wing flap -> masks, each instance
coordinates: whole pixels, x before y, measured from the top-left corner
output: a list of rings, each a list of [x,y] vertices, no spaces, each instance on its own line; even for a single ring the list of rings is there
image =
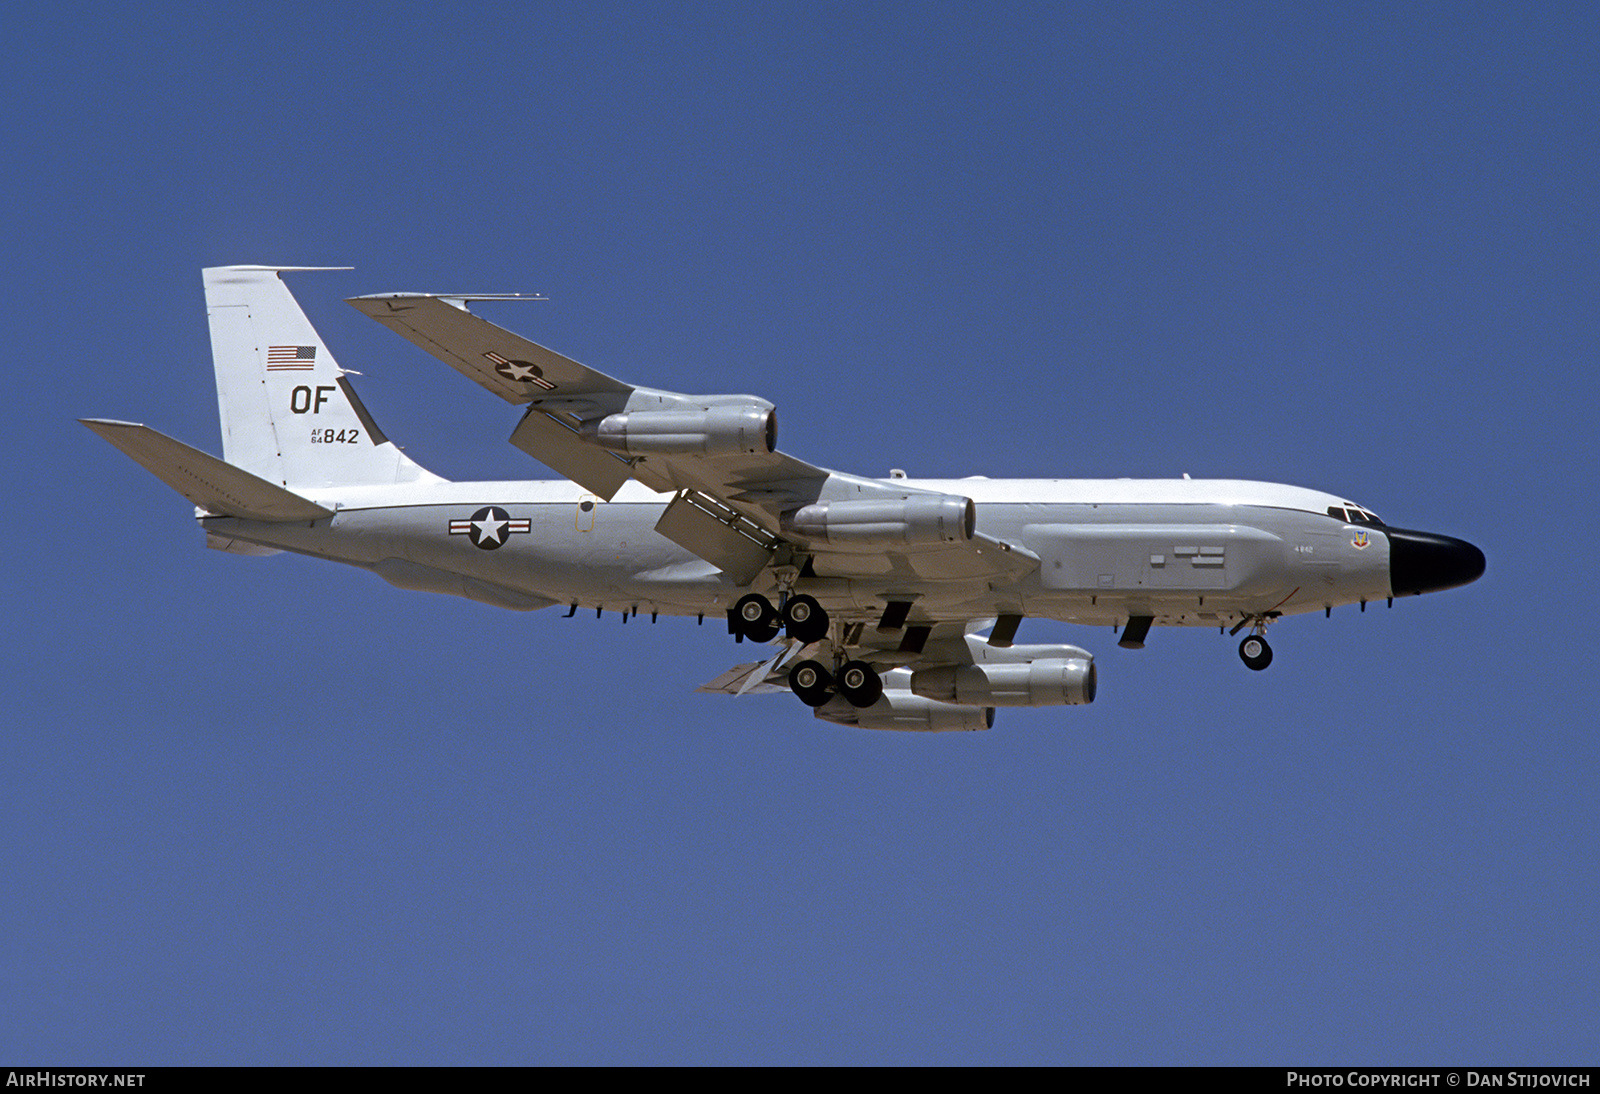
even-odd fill
[[[788,692],[787,672],[779,666],[786,658],[803,650],[802,644],[790,639],[781,639],[774,643],[777,651],[767,661],[740,665],[730,669],[696,690],[702,692],[727,694],[736,696]]]
[[[610,452],[592,445],[556,418],[533,407],[524,417],[510,437],[511,443],[559,473],[609,501],[633,473],[628,464]]]
[[[79,419],[84,424],[193,503],[211,513],[276,523],[316,520],[333,516],[333,512],[288,490],[143,425],[106,420]]]
[[[735,666],[695,690],[699,692],[725,694],[736,696],[744,694],[765,694],[787,692],[788,688],[780,684],[766,681],[768,661]]]
[[[655,531],[724,571],[737,585],[747,584],[764,568],[772,555],[776,542],[733,512],[731,520],[726,510],[708,497],[685,492],[679,494],[667,507],[655,527]]]

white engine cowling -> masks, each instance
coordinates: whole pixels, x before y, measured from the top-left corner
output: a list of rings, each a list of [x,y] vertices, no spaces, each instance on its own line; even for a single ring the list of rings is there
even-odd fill
[[[993,726],[995,714],[994,708],[955,705],[929,700],[899,689],[886,690],[872,706],[859,709],[850,707],[840,699],[814,711],[817,718],[840,724],[854,725],[860,728],[920,732],[965,731],[985,730]]]
[[[833,546],[873,548],[892,546],[967,542],[975,531],[975,504],[968,498],[949,494],[884,500],[872,499],[826,502],[809,505],[784,515],[781,522],[784,532]]]
[[[915,694],[940,702],[992,706],[1030,706],[1079,705],[1093,702],[1097,688],[1095,667],[1091,660],[1072,658],[1049,658],[1013,663],[993,663],[938,667],[913,671],[909,685]]]
[[[691,454],[722,455],[770,452],[776,450],[776,410],[755,406],[714,406],[697,410],[633,411],[611,415],[582,427],[582,434],[605,448],[631,455]]]

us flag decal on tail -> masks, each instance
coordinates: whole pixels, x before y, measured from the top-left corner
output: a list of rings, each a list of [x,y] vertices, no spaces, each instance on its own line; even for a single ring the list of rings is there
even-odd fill
[[[268,346],[267,371],[292,370],[312,370],[315,365],[316,346]]]

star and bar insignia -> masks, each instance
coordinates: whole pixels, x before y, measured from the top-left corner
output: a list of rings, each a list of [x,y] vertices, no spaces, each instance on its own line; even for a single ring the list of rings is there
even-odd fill
[[[496,373],[505,379],[515,382],[534,384],[546,390],[553,390],[555,385],[543,378],[542,369],[530,362],[524,360],[508,359],[492,351],[484,353],[484,357],[494,364]]]
[[[450,520],[449,533],[453,535],[463,534],[468,536],[473,545],[485,550],[493,550],[503,545],[511,533],[530,533],[532,521],[528,518],[512,519],[506,510],[496,506],[487,506],[476,511],[470,519]]]

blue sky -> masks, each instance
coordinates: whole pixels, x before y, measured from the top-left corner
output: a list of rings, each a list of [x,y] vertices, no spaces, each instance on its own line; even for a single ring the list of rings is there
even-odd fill
[[[1597,312],[1597,14],[1591,5],[1219,5],[526,5],[513,10],[426,5],[12,6],[5,17],[3,264],[11,325],[6,616],[0,803],[0,1060],[33,1063],[1594,1063],[1598,782],[1592,648]],[[523,614],[393,589],[368,574],[292,557],[246,559],[204,550],[188,504],[72,420],[115,416],[220,451],[199,268],[232,262],[356,266],[290,283],[384,429],[424,465],[455,479],[547,476],[506,442],[515,414],[340,301],[380,291],[545,291],[550,304],[483,306],[488,317],[617,376],[683,391],[755,391],[779,404],[784,449],[815,463],[866,474],[1257,477],[1342,492],[1396,524],[1470,538],[1487,552],[1488,574],[1467,589],[1275,627],[1276,663],[1256,675],[1216,633],[1160,631],[1136,654],[1104,632],[1028,620],[1023,639],[1083,643],[1100,659],[1100,699],[1090,708],[1006,710],[989,734],[900,735],[833,728],[784,696],[733,700],[692,691],[746,654],[716,628]]]

